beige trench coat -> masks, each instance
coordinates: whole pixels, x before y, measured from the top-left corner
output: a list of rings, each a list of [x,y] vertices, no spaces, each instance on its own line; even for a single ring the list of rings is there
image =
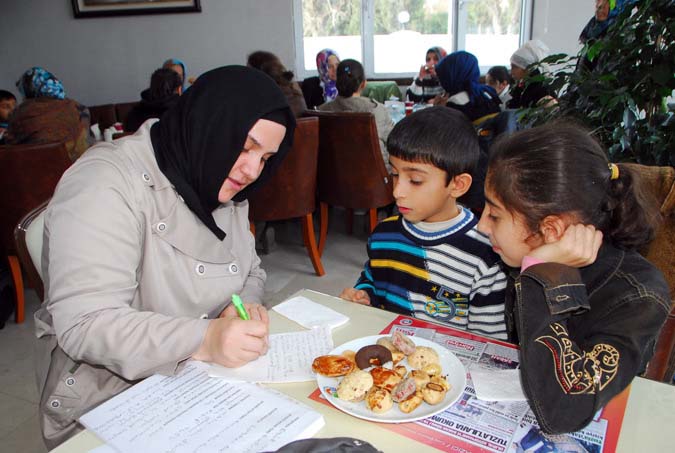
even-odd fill
[[[136,134],[109,144],[100,144],[89,150],[64,174],[46,211],[42,262],[46,299],[35,316],[38,341],[37,376],[41,394],[40,407],[42,431],[47,446],[53,448],[83,428],[75,423],[78,417],[137,381],[155,373],[172,374],[201,345],[210,318],[216,317],[229,302],[233,293],[239,293],[245,302],[261,303],[265,279],[249,228],[248,202],[224,204],[213,212],[216,222],[227,235],[222,242],[191,212],[157,166],[149,135],[151,119]]]

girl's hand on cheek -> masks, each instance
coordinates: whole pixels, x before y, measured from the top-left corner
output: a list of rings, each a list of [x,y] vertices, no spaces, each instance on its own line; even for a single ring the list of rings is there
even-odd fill
[[[573,267],[584,267],[591,264],[596,260],[598,251],[602,243],[602,232],[591,225],[576,224],[568,227],[560,240],[552,243],[545,244],[531,251],[528,256],[538,259],[544,262],[553,262]]]

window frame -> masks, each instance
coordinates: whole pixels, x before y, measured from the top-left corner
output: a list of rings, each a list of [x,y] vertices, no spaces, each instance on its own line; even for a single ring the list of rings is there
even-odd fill
[[[366,75],[370,79],[396,79],[414,77],[418,71],[394,73],[374,73],[374,0],[361,0],[361,47]],[[317,75],[315,70],[304,70],[304,44],[303,27],[302,0],[293,0],[295,67],[296,77],[300,80]],[[519,39],[519,46],[531,39],[532,32],[533,0],[522,0],[521,13],[521,31]],[[460,4],[468,0],[452,0],[450,6],[453,19],[451,32],[453,47],[450,52],[456,51],[460,42],[459,33],[462,30],[458,15]],[[486,72],[489,67],[481,67],[481,72]]]

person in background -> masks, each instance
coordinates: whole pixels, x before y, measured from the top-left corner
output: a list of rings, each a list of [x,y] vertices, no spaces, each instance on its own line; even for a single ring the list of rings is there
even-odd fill
[[[394,125],[389,113],[384,105],[372,99],[360,96],[367,83],[362,64],[355,60],[348,59],[341,61],[337,68],[337,79],[336,84],[338,95],[332,102],[328,102],[318,107],[321,111],[344,112],[368,112],[374,115],[380,143],[380,148],[385,165],[389,171],[389,156],[387,152],[386,141]]]
[[[16,83],[19,92],[24,96],[24,100],[15,110],[11,118],[4,136],[5,144],[12,144],[65,142],[69,156],[74,161],[87,150],[94,140],[90,130],[90,115],[88,109],[74,100],[66,98],[65,90],[61,82],[51,73],[40,67],[33,67],[25,72]]]
[[[11,92],[4,90],[0,90],[0,143],[2,142],[2,138],[8,125],[9,119],[16,107],[16,98]]]
[[[536,39],[527,42],[515,52],[511,57],[511,74],[516,84],[510,91],[512,99],[507,102],[507,108],[511,109],[528,108],[537,106],[542,99],[550,99],[551,94],[542,82],[528,82],[526,78],[539,75],[542,73],[538,67],[533,69],[532,66],[538,63],[550,54],[550,52],[547,46],[541,41]],[[541,64],[542,69],[545,70],[546,66]]]
[[[498,95],[502,103],[501,106],[502,110],[506,108],[507,102],[511,99],[510,90],[510,86],[513,82],[510,74],[508,70],[505,66],[494,66],[489,69],[486,75],[486,84],[494,89]]]
[[[442,47],[432,47],[427,50],[425,64],[421,66],[417,76],[406,92],[407,99],[417,103],[424,102],[428,102],[437,96],[443,94],[443,89],[438,79],[435,68],[439,61],[448,54]]]
[[[485,188],[486,206],[477,229],[489,237],[493,248],[510,268],[505,310],[508,340],[520,346],[520,379],[524,392],[541,428],[548,433],[576,432],[592,421],[596,413],[629,385],[636,375],[643,372],[654,351],[656,339],[667,318],[671,304],[668,286],[661,272],[638,253],[637,249],[651,241],[660,216],[657,205],[641,188],[639,179],[629,167],[608,162],[605,150],[587,131],[574,124],[556,122],[512,134],[492,146]]]
[[[181,79],[181,84],[183,92],[188,88],[188,84],[194,83],[194,79],[188,77],[185,63],[181,60],[176,58],[170,58],[163,63],[162,68],[171,69],[178,73]]]
[[[393,193],[400,215],[386,219],[378,224],[368,240],[368,262],[354,287],[343,290],[340,297],[349,301],[372,306],[505,340],[504,293],[507,279],[501,269],[498,255],[492,251],[489,240],[476,230],[478,220],[470,210],[457,203],[457,199],[466,193],[472,184],[472,176],[479,159],[478,137],[466,116],[456,110],[438,106],[414,112],[397,123],[388,139],[394,187]]]
[[[147,119],[154,118],[159,118],[167,110],[175,104],[182,93],[182,81],[178,73],[171,69],[163,68],[159,68],[152,74],[149,88],[141,92],[141,101],[129,113],[123,125],[125,132],[135,132]]]
[[[436,68],[436,73],[444,90],[445,94],[434,99],[433,103],[437,105],[444,105],[461,111],[473,122],[480,123],[485,116],[501,112],[500,100],[495,90],[491,87],[480,83],[480,72],[477,58],[471,53],[464,51],[458,51],[450,54],[440,61]]]
[[[83,429],[77,422],[79,416],[152,374],[175,375],[189,358],[236,368],[254,360],[267,352],[269,323],[262,301],[266,276],[260,265],[249,226],[247,197],[276,170],[291,146],[296,121],[279,87],[264,73],[241,66],[220,67],[203,74],[159,120],[147,120],[134,135],[95,146],[71,167],[60,182],[44,214],[44,265],[45,301],[35,315],[37,376],[40,387],[40,420],[45,443],[51,449]],[[241,295],[251,319],[241,320],[230,302],[233,294]]]
[[[286,97],[290,107],[296,117],[300,117],[307,109],[303,94],[297,82],[293,81],[294,75],[292,71],[287,70],[281,61],[275,54],[265,51],[257,51],[250,54],[247,59],[247,66],[260,70],[270,76],[277,84]]]
[[[338,95],[335,86],[337,66],[340,60],[336,52],[330,49],[323,49],[316,55],[316,63],[319,76],[311,77],[304,79],[301,86],[304,98],[308,109],[316,109],[325,102],[333,100]]]

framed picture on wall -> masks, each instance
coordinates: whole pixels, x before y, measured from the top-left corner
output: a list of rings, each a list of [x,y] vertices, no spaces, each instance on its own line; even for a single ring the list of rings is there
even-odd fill
[[[75,18],[81,18],[114,16],[148,14],[171,13],[196,12],[201,12],[200,0],[72,0],[73,7]]]

